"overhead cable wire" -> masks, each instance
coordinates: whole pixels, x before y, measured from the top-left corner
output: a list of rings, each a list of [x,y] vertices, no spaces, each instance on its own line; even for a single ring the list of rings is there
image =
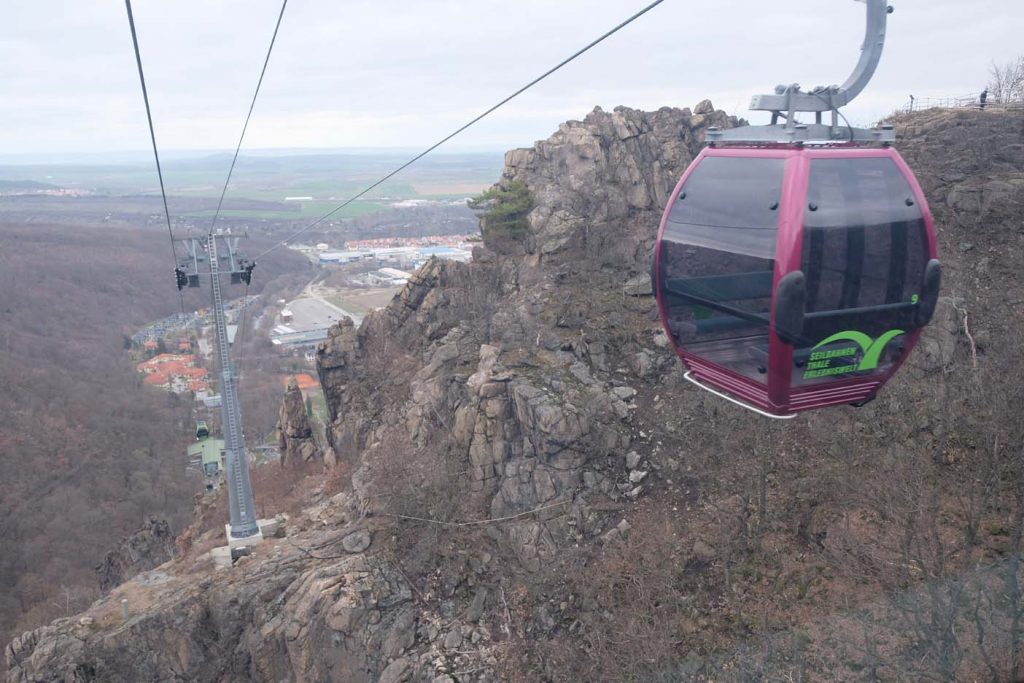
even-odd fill
[[[288,0],[283,0],[282,4],[255,90],[229,170],[216,209],[210,229],[211,235],[215,227],[241,148],[267,68],[287,5]]]
[[[656,0],[589,43],[562,61],[451,133],[362,190],[333,209],[258,255],[254,260],[258,260],[272,251],[282,246],[316,226],[376,188],[431,152],[458,135],[526,91],[636,20],[663,2],[665,0]]]
[[[155,160],[157,170],[172,254],[172,260],[175,270],[178,266],[173,233],[170,219],[167,198],[158,151],[148,95],[132,9],[131,0],[125,0],[127,13],[138,71],[145,105],[147,119]],[[185,309],[182,291],[178,290],[182,314],[185,315]]]
[[[246,326],[247,318],[246,314],[248,309],[249,299],[249,283],[246,283],[241,306],[239,313],[240,320],[235,337],[238,342],[237,350],[241,351],[241,345],[245,343]],[[243,354],[236,357],[236,375],[241,382],[242,377],[243,361],[247,359]]]
[[[212,239],[217,222],[246,133],[262,84],[283,18],[287,6],[288,0],[283,0],[267,51],[242,129],[210,227],[209,234]],[[241,308],[239,312],[240,318],[236,336],[240,344],[244,343],[246,327],[250,282],[246,281]],[[236,374],[241,381],[243,359],[237,361]]]

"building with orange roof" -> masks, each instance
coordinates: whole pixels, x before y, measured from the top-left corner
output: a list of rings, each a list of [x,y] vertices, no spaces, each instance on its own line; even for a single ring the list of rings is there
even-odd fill
[[[190,355],[183,355],[167,353],[162,353],[138,364],[139,371],[144,371],[148,368],[156,369],[157,367],[167,363],[182,363],[190,366],[194,364],[194,356]]]
[[[204,380],[192,379],[187,382],[187,386],[188,390],[194,393],[205,391],[209,391],[209,384]]]
[[[195,357],[190,354],[186,355],[176,354],[164,353],[142,362],[137,365],[137,369],[141,372],[168,371],[172,369],[177,370],[194,366]]]
[[[311,389],[319,388],[319,382],[308,373],[298,373],[292,376],[286,376],[283,380],[284,386],[287,388],[291,379],[294,378],[296,384],[301,391],[305,392]]]
[[[166,373],[154,372],[145,376],[143,380],[146,385],[165,387],[169,385],[170,377]]]
[[[195,367],[195,356],[190,354],[176,354],[164,353],[137,364],[137,371],[145,375],[144,382],[148,385],[160,387],[176,393],[207,391],[209,387],[207,379],[208,372],[205,368]]]

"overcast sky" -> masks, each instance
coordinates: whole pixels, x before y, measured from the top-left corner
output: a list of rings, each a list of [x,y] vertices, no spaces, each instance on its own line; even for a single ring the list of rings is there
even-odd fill
[[[426,147],[647,4],[647,0],[290,0],[244,147]],[[691,106],[705,97],[730,113],[744,115],[750,97],[786,81],[808,86],[843,82],[856,62],[863,34],[864,5],[850,0],[717,0],[669,0],[452,142],[448,149],[518,147],[548,136],[564,119],[581,118],[593,108]],[[124,4],[118,0],[7,0],[0,35],[0,154],[147,150],[149,141]],[[234,149],[280,5],[280,0],[136,0],[133,4],[160,148],[165,149]],[[981,91],[992,61],[1004,62],[1023,52],[1024,4],[1021,0],[893,0],[885,54],[869,88],[845,111],[854,124],[868,124],[916,96],[948,97]]]

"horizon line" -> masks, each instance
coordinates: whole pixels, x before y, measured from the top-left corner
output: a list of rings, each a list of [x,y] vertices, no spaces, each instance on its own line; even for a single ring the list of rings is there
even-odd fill
[[[84,160],[108,159],[107,164],[140,164],[152,161],[152,151],[143,149],[123,149],[106,151],[0,152],[0,165],[31,165],[43,162],[47,163],[70,164],[80,163]],[[421,151],[418,147],[406,146],[354,146],[350,147],[263,147],[244,150],[238,156],[311,156],[337,154],[406,154]],[[197,148],[193,149],[169,149],[161,151],[161,158],[181,160],[234,154],[231,149]],[[462,147],[454,146],[447,150],[437,150],[430,155],[437,156],[463,154],[489,154],[502,155],[508,150],[497,146],[479,145],[469,145]]]

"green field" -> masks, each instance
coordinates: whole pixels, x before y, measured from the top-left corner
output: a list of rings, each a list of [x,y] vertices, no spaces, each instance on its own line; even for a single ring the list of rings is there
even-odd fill
[[[371,309],[359,303],[340,296],[325,296],[324,299],[329,302],[350,313],[363,316],[370,312]]]
[[[303,220],[317,218],[337,207],[404,163],[408,156],[395,152],[363,153],[332,152],[276,155],[264,153],[240,156],[225,198],[224,217],[260,220]],[[148,162],[119,165],[52,163],[0,165],[0,182],[31,182],[85,191],[89,195],[73,203],[47,203],[39,208],[133,213],[159,197],[156,171]],[[502,154],[438,154],[426,157],[335,214],[339,218],[349,218],[389,209],[392,202],[409,199],[453,200],[472,195],[491,185],[501,175]],[[230,163],[230,155],[214,154],[189,158],[174,158],[164,163],[164,174],[172,215],[194,219],[211,218]],[[12,208],[22,210],[31,209],[34,196],[22,196]],[[313,202],[283,202],[286,197],[314,197]],[[159,213],[160,206],[154,206],[150,212]],[[251,202],[261,202],[256,206],[245,206]]]
[[[397,292],[401,290],[401,287],[392,287],[388,288],[365,289],[348,289],[336,290],[333,294],[325,295],[324,299],[348,312],[363,316],[374,310],[387,306]]]
[[[313,415],[311,421],[311,426],[314,432],[315,439],[322,448],[327,446],[327,442],[325,430],[330,421],[325,398],[322,390],[309,391],[309,397]]]
[[[285,196],[308,195],[324,199],[331,197],[341,200],[351,196],[402,165],[408,158],[403,154],[383,152],[379,153],[337,153],[240,156],[233,174],[228,197],[281,201]],[[0,165],[0,180],[38,182],[60,187],[80,188],[103,193],[137,194],[156,191],[159,185],[155,169],[149,161],[132,164],[91,164],[53,163]],[[416,197],[415,185],[433,186],[423,194],[461,194],[464,185],[489,185],[497,179],[502,169],[502,155],[496,152],[485,154],[452,154],[436,153],[417,162],[373,191],[371,196],[397,198]],[[163,166],[164,180],[170,195],[219,197],[230,163],[230,155],[216,154],[165,161]]]
[[[337,207],[341,202],[315,202],[299,202],[284,204],[286,206],[294,206],[296,210],[242,209],[233,209],[221,210],[220,215],[225,217],[275,220],[281,220],[316,219]],[[332,218],[346,218],[378,212],[388,208],[389,202],[369,201],[356,201],[333,214]],[[215,210],[203,210],[177,214],[184,217],[193,218],[212,218]]]

